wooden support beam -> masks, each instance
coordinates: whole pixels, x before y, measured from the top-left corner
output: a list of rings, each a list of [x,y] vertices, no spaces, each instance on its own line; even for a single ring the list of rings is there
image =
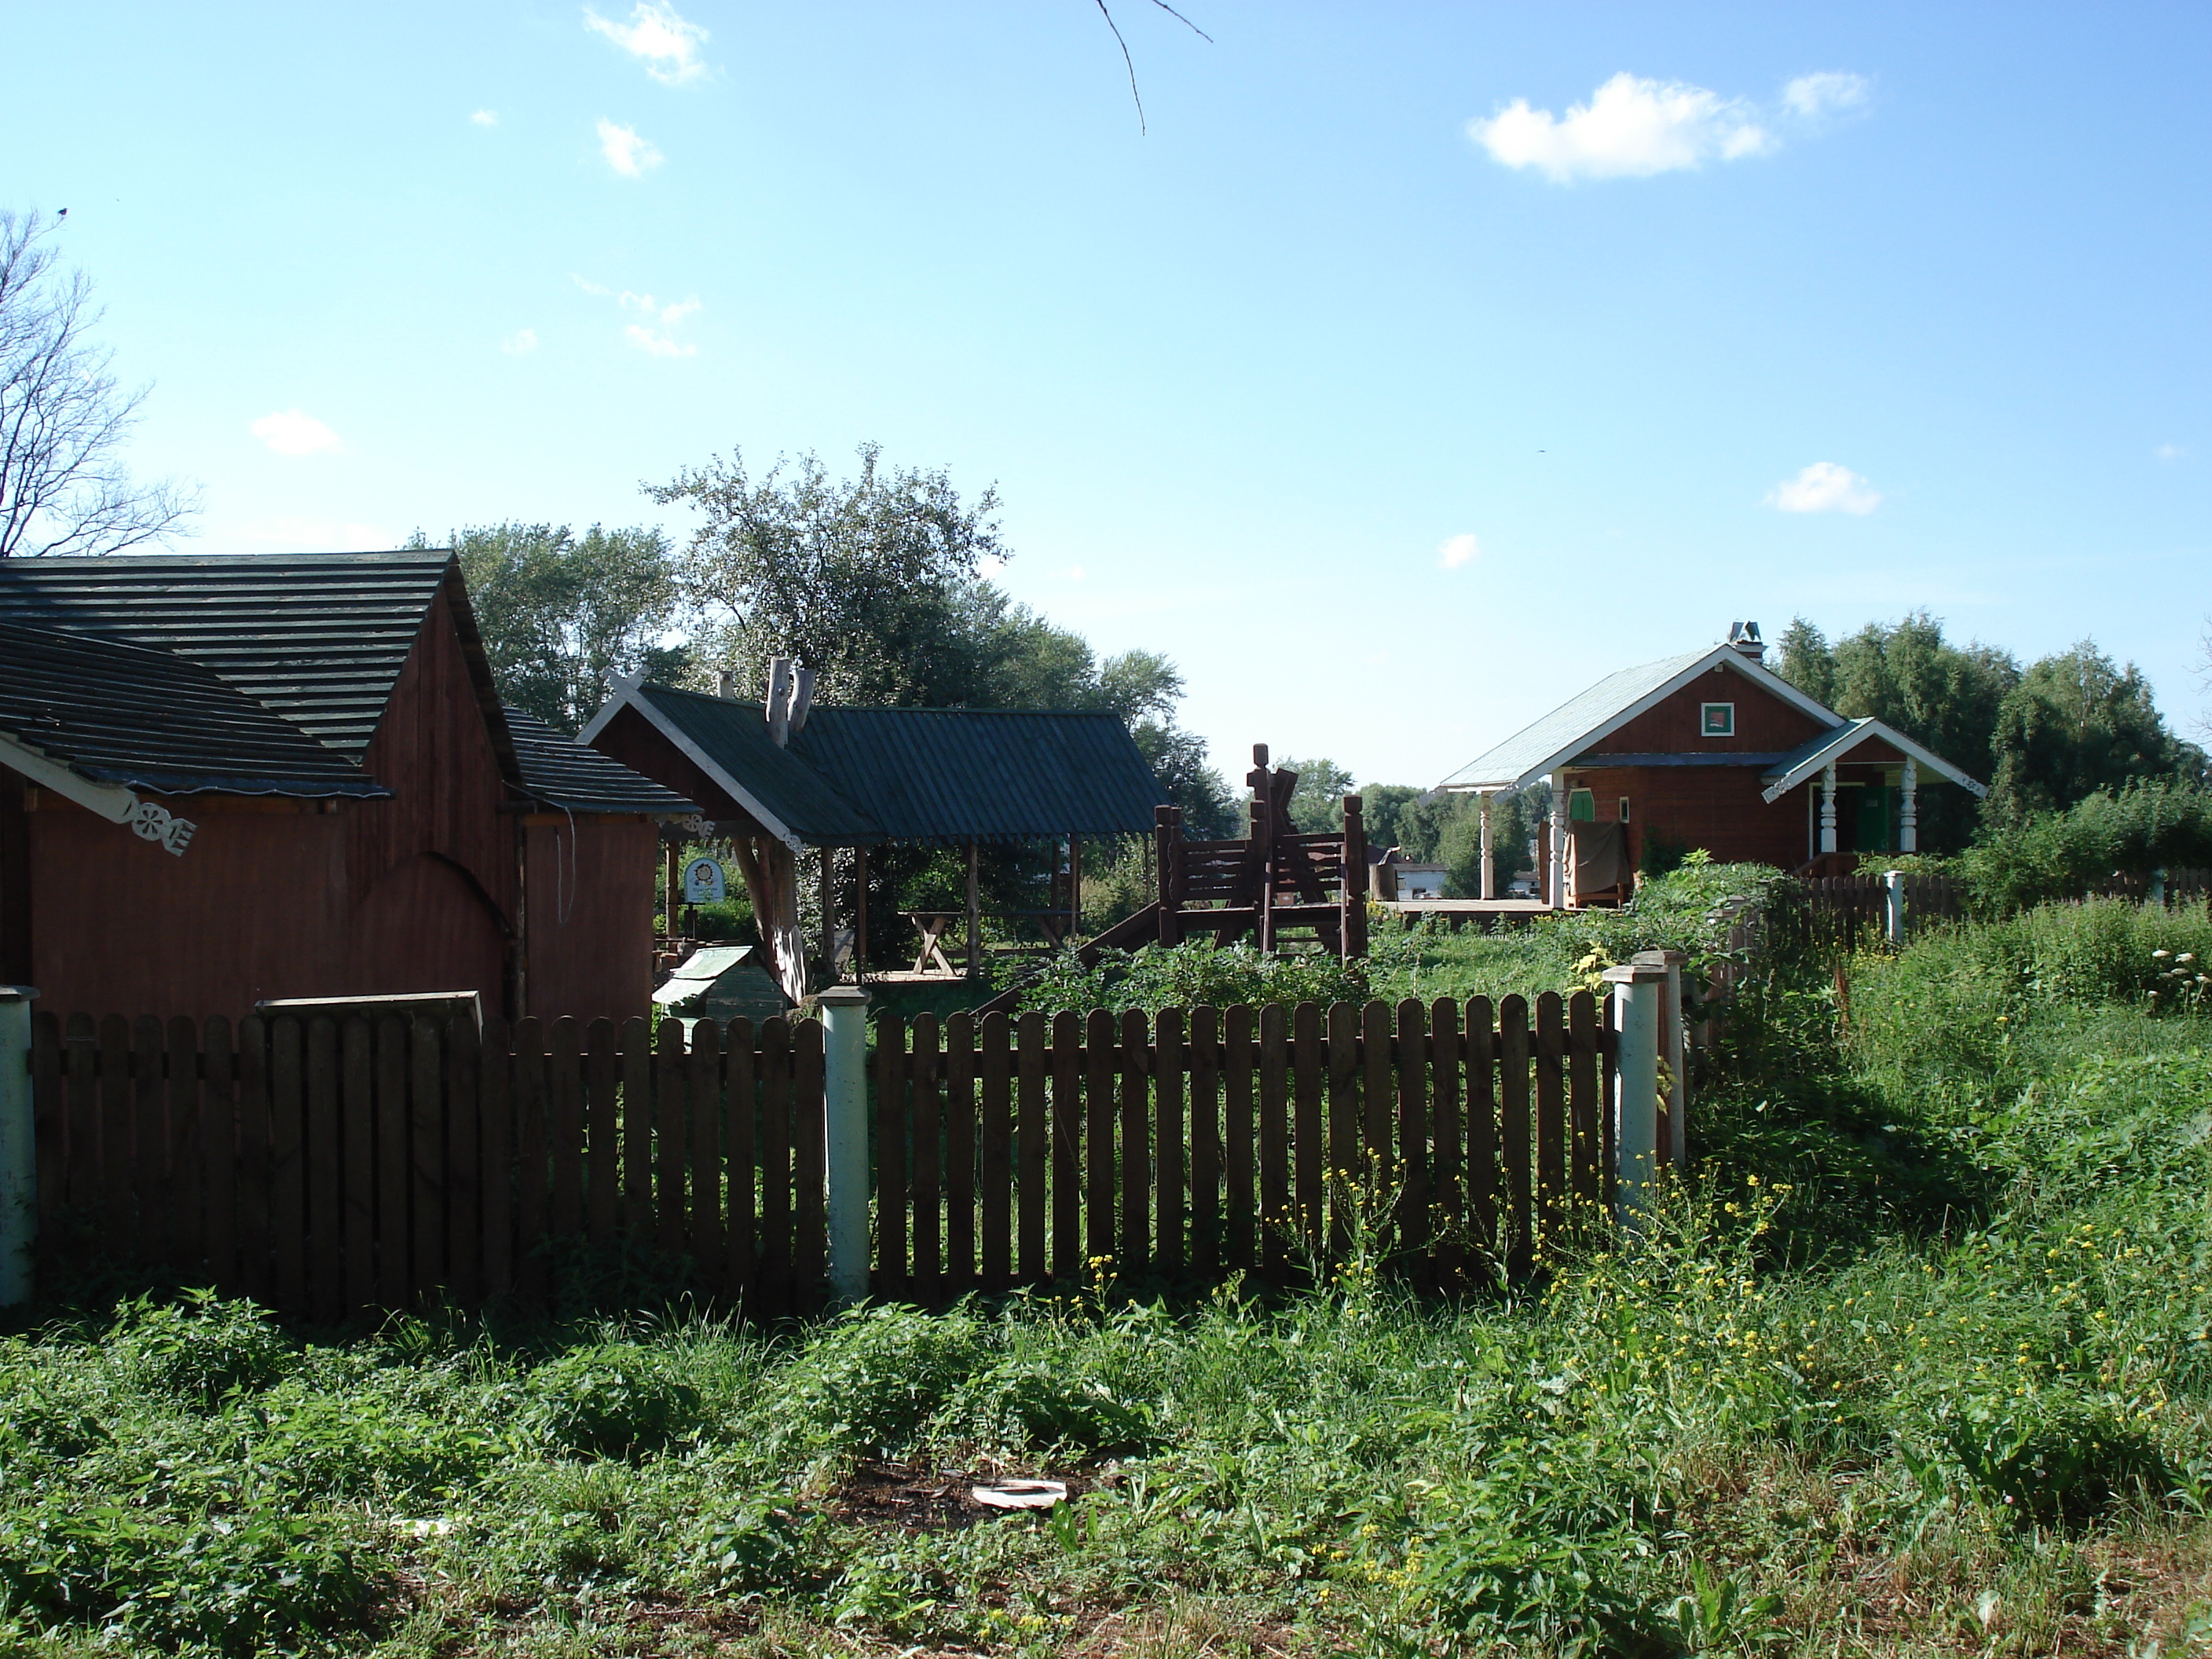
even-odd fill
[[[1068,866],[1069,940],[1072,945],[1080,943],[1082,928],[1081,908],[1081,860],[1079,838],[1071,830],[1068,839]]]
[[[856,981],[864,981],[868,946],[868,860],[866,847],[854,848],[854,874],[856,897],[854,959]]]
[[[967,971],[971,978],[980,975],[981,960],[979,876],[979,843],[972,840],[968,844],[966,881],[966,921]]]

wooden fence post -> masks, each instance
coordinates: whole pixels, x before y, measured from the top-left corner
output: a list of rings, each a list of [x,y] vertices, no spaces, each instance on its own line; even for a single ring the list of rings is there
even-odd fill
[[[828,1199],[828,1280],[832,1297],[848,1304],[864,1299],[868,1292],[869,1176],[866,1115],[866,991],[859,985],[827,987],[819,997],[824,1024],[824,1109]]]
[[[27,1301],[31,1296],[38,1217],[35,1125],[30,1063],[32,1040],[31,1001],[38,994],[29,987],[0,986],[0,1306],[15,1306]]]

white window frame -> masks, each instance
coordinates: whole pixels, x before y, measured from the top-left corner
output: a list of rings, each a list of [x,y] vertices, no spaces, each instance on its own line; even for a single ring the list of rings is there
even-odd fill
[[[1618,799],[1618,822],[1626,823],[1631,821],[1631,798],[1624,796]]]
[[[1733,702],[1706,702],[1700,704],[1700,736],[1705,738],[1731,738],[1735,735],[1735,705]],[[1711,712],[1717,709],[1726,711],[1726,730],[1713,730],[1709,723]]]

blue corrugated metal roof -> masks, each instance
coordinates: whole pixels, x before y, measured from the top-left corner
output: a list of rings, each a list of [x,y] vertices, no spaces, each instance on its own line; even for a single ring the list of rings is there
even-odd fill
[[[785,748],[773,744],[758,704],[649,685],[633,693],[794,836],[807,844],[941,843],[1044,839],[1072,833],[1090,836],[1148,833],[1164,794],[1123,723],[1110,712],[1018,711],[815,707]]]

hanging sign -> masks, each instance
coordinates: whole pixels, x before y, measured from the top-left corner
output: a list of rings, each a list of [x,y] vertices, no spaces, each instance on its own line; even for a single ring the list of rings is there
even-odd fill
[[[687,904],[718,903],[726,899],[726,880],[723,868],[719,860],[708,856],[701,856],[691,860],[684,866],[683,876],[684,899]]]

